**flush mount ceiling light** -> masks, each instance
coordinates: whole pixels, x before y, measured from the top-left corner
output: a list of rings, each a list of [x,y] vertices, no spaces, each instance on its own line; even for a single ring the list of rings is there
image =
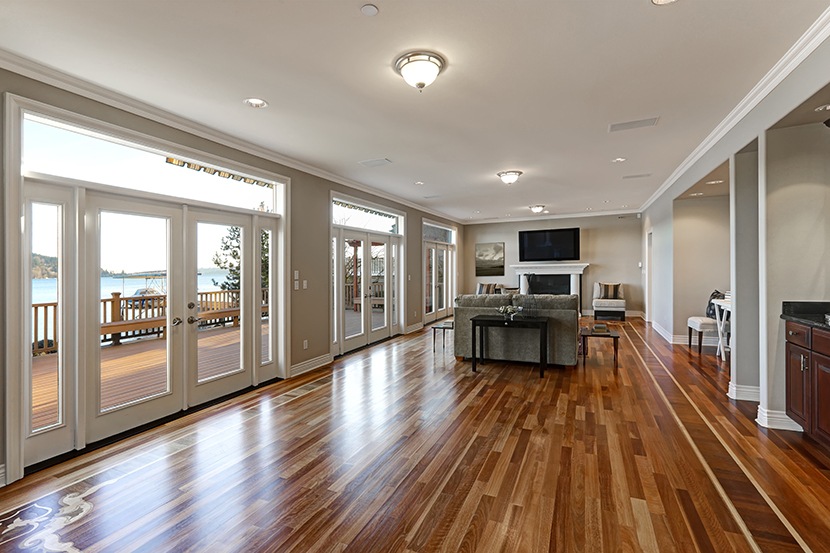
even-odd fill
[[[259,109],[260,108],[264,108],[268,106],[268,102],[266,100],[258,98],[247,98],[243,100],[243,103],[250,107]]]
[[[446,64],[445,60],[439,55],[432,52],[422,51],[406,53],[395,61],[395,71],[402,76],[406,83],[420,91],[427,86],[433,83]]]
[[[651,0],[653,4],[658,6],[667,5],[675,2],[677,0]]]
[[[537,214],[543,212],[545,206],[543,205],[531,205],[533,206],[529,206],[529,208],[532,212]]]
[[[510,170],[508,171],[502,171],[497,173],[497,176],[501,179],[504,184],[509,185],[514,184],[523,173],[522,171],[514,170]]]
[[[623,157],[618,157],[611,160],[612,163],[619,163],[624,162],[628,159]]]

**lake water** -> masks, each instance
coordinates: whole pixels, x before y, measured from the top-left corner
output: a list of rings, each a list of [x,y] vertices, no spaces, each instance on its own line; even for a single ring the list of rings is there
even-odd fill
[[[136,290],[147,287],[161,289],[159,283],[139,278],[128,279],[108,277],[101,277],[101,299],[111,297],[112,292],[121,292],[123,297],[134,295]],[[32,303],[42,303],[53,302],[57,300],[57,279],[52,278],[48,279],[32,279]],[[228,271],[213,269],[200,270],[197,286],[199,291],[212,291],[221,289],[213,283],[213,279],[220,283],[224,281]]]

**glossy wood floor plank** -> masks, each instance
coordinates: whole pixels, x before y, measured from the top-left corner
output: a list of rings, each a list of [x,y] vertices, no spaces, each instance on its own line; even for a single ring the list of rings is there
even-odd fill
[[[541,380],[534,365],[489,361],[475,375],[467,362],[456,362],[450,346],[433,352],[431,329],[344,356],[329,367],[252,392],[31,476],[0,491],[0,550],[42,551],[48,542],[79,551],[354,551],[358,552],[509,551],[799,551],[792,529],[816,552],[827,542],[823,521],[807,539],[811,511],[822,517],[830,501],[824,502],[828,469],[823,451],[790,435],[758,430],[750,407],[725,400],[726,379],[712,352],[699,357],[662,341],[640,320],[616,325],[621,332],[619,369],[615,374],[610,340],[593,342],[585,366],[551,368]]]

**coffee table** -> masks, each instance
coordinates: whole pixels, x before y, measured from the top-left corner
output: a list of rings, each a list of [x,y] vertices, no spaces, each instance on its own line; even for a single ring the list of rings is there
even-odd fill
[[[618,345],[620,336],[618,332],[611,330],[604,332],[595,332],[592,328],[582,327],[580,330],[580,335],[582,348],[583,366],[585,365],[587,354],[587,338],[608,338],[613,339],[614,359],[614,369],[617,370],[618,366]]]

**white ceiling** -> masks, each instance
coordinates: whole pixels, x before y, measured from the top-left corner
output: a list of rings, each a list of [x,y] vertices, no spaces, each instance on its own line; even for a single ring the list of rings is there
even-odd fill
[[[376,0],[380,13],[372,18],[360,14],[361,0],[133,0],[0,0],[0,48],[320,169],[465,222],[528,217],[530,204],[545,204],[552,215],[637,211],[829,6],[828,0],[682,0],[659,8],[647,0]],[[424,48],[444,55],[449,66],[423,94],[406,85],[391,67],[399,54]],[[659,117],[655,127],[608,133],[609,124]],[[494,174],[503,169],[523,170],[520,181],[508,188]],[[241,103],[251,95],[269,100],[270,107],[254,111]],[[358,161],[387,157],[393,163],[369,169]]]

